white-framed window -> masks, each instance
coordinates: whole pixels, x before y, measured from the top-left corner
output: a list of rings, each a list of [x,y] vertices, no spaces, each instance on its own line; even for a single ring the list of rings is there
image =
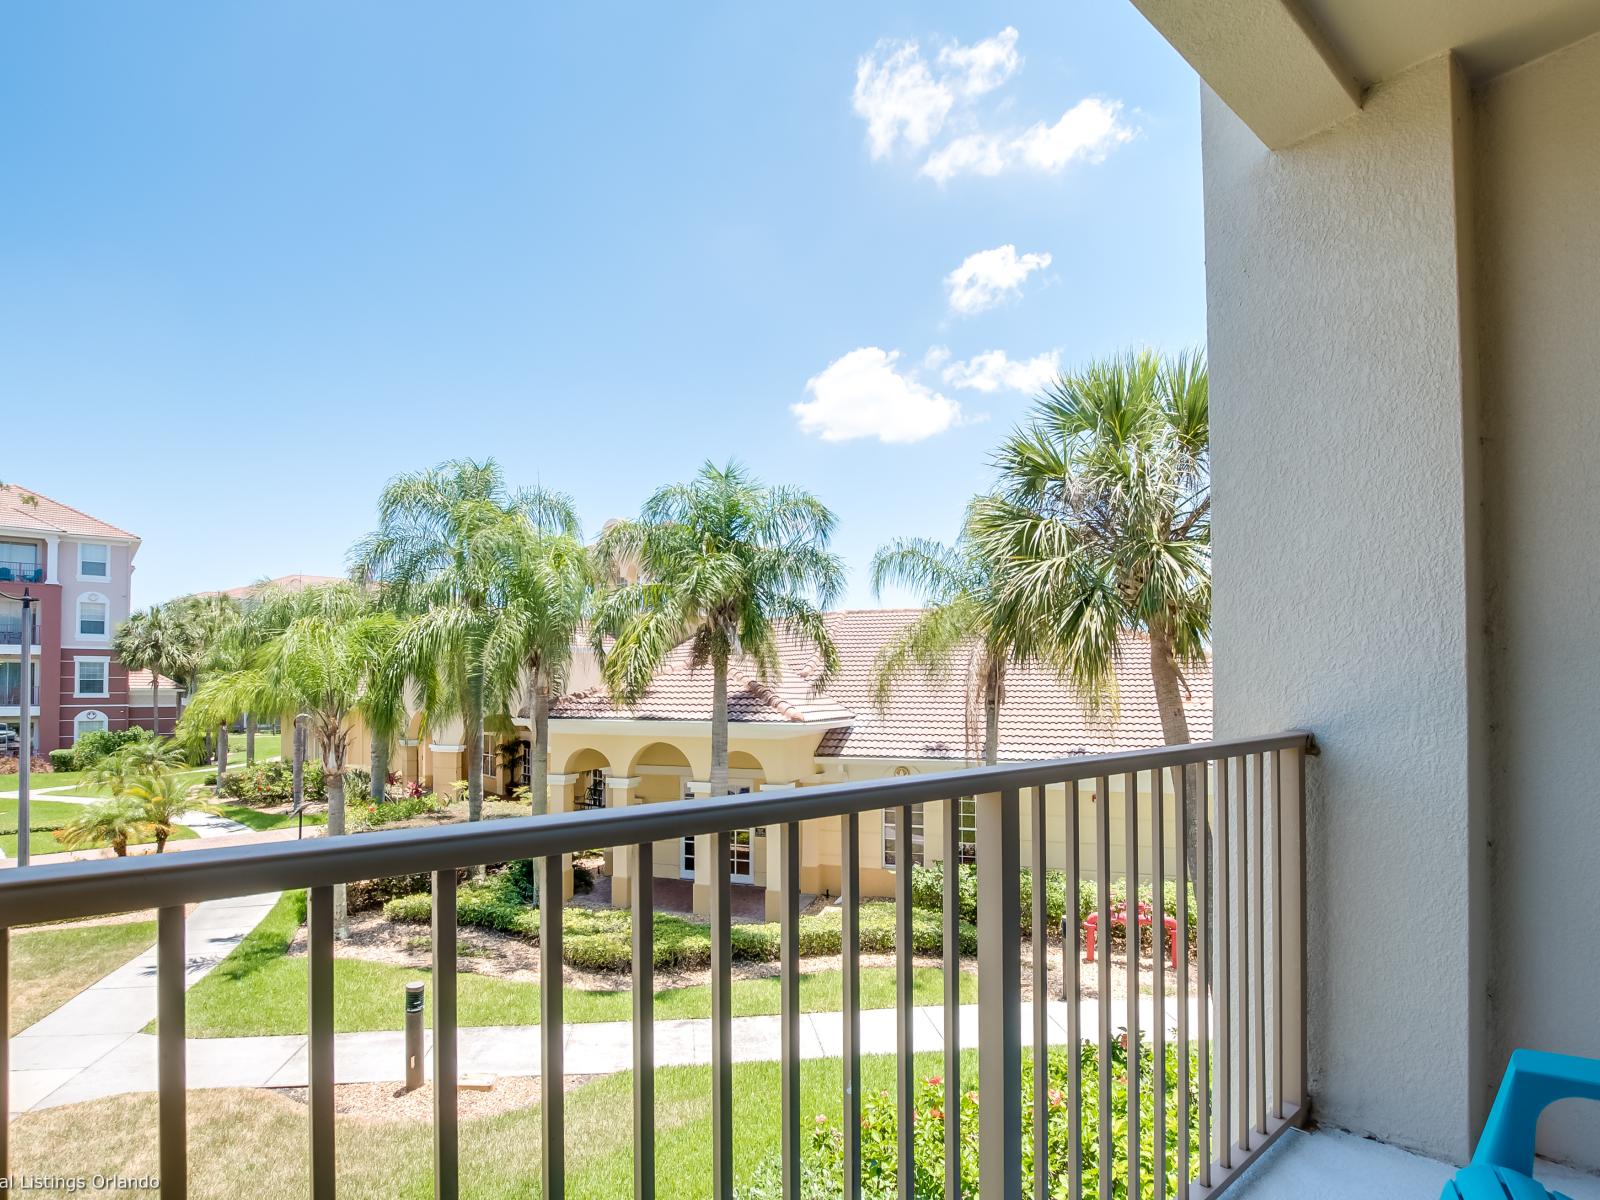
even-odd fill
[[[104,658],[76,658],[74,662],[74,692],[77,697],[104,697],[109,695],[109,660]]]
[[[960,799],[958,850],[958,863],[974,863],[976,859],[976,807],[974,798],[968,797]]]
[[[73,729],[75,742],[85,734],[94,731],[105,731],[108,727],[108,721],[105,714],[97,710],[87,710],[75,715]]]
[[[900,860],[897,823],[900,809],[883,809],[882,816],[882,860],[885,868],[894,869]],[[910,835],[910,849],[911,863],[922,866],[925,862],[924,817],[923,804],[912,805],[912,817]]]
[[[109,546],[105,544],[91,543],[78,543],[78,574],[80,579],[107,579],[109,575]]]
[[[497,754],[493,749],[487,749],[482,753],[481,770],[484,779],[490,781],[497,781],[499,773]]]
[[[21,706],[23,668],[21,658],[14,660],[0,661],[0,706]],[[31,687],[29,707],[37,707],[39,702],[39,665],[36,661],[31,663]]]
[[[77,603],[77,633],[80,638],[95,640],[105,640],[109,635],[109,605],[106,596],[91,592],[80,597]]]

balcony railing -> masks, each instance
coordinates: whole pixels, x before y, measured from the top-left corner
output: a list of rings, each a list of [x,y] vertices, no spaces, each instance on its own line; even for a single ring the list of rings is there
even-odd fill
[[[46,578],[45,568],[36,563],[7,560],[0,560],[0,582],[42,583]]]
[[[459,868],[528,857],[538,861],[544,898],[562,895],[563,857],[600,844],[624,847],[634,913],[653,911],[653,844],[710,834],[711,861],[699,865],[711,887],[711,1195],[733,1197],[735,1123],[730,861],[735,832],[763,824],[779,842],[782,1178],[785,1198],[801,1195],[800,823],[836,817],[842,826],[843,1171],[846,1196],[861,1194],[860,815],[886,809],[908,830],[914,804],[942,806],[947,847],[960,845],[959,800],[973,796],[977,814],[979,1196],[984,1200],[1048,1196],[1057,1181],[1045,1153],[1024,1178],[1025,1145],[1046,1146],[1049,1033],[1045,873],[1053,831],[1094,829],[1087,857],[1077,835],[1062,838],[1069,912],[1064,943],[1070,1122],[1063,1168],[1070,1196],[1082,1195],[1086,1137],[1079,1098],[1087,1039],[1102,1081],[1111,1078],[1117,1003],[1112,997],[1112,883],[1176,885],[1176,929],[1187,931],[1194,888],[1196,940],[1169,982],[1164,952],[1141,966],[1135,919],[1125,966],[1126,1110],[1113,1112],[1113,1087],[1099,1086],[1094,1160],[1101,1200],[1113,1195],[1114,1137],[1127,1138],[1120,1191],[1140,1196],[1141,1146],[1154,1164],[1154,1196],[1183,1199],[1215,1196],[1306,1110],[1303,789],[1305,733],[877,781],[325,839],[21,869],[0,875],[0,917],[8,926],[82,918],[155,906],[158,918],[158,1101],[162,1197],[186,1196],[185,905],[288,888],[308,888],[310,1196],[335,1197],[334,886],[345,882],[432,872],[434,1194],[458,1196],[456,885]],[[655,1195],[653,923],[632,921],[634,1195]],[[911,871],[895,877],[897,1172],[901,1197],[913,1195],[914,1062]],[[540,1040],[542,1197],[557,1200],[565,1191],[562,971],[540,969]],[[962,1111],[958,874],[946,871],[943,896],[945,1112]],[[1092,1032],[1083,1027],[1077,892],[1082,879],[1094,880],[1098,973]],[[1024,1028],[1020,891],[1025,821],[1032,878],[1032,1002]],[[541,962],[561,963],[561,905],[545,902],[538,913]],[[949,1119],[942,1140],[947,1197],[961,1194],[960,1121]],[[1154,1071],[1140,1070],[1142,977],[1149,979]],[[1121,783],[1122,862],[1113,861],[1112,780]],[[1031,1043],[1032,1136],[1024,1127],[1023,1044]],[[1168,1096],[1167,1047],[1176,1049],[1176,1097]],[[1168,1099],[1176,1099],[1176,1149],[1168,1149]],[[0,1108],[10,1079],[0,1038]],[[1141,1130],[1141,1100],[1150,1096],[1153,1130]],[[4,975],[0,973],[0,1026],[7,1022]],[[0,1178],[10,1165],[0,1123]],[[1166,949],[1157,916],[1151,948]]]

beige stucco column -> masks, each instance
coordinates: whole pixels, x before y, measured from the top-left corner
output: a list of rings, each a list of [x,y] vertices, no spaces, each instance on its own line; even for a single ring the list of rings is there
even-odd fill
[[[713,837],[708,834],[701,834],[694,837],[695,875],[692,891],[692,902],[693,912],[696,917],[709,920],[711,903],[710,871],[709,866],[713,858]],[[692,798],[710,797],[712,785],[707,781],[690,780],[686,785]]]
[[[432,781],[431,788],[436,794],[446,791],[451,785],[465,777],[465,746],[460,744],[435,743],[429,745]]]
[[[764,902],[766,920],[775,921],[780,920],[782,899],[781,886],[783,876],[781,859],[782,847],[781,829],[777,826],[767,826],[765,839],[766,857],[766,872]],[[795,790],[798,786],[798,780],[778,783],[763,783],[758,790],[763,793]],[[802,838],[802,862],[804,857],[804,824],[800,826]]]
[[[632,884],[629,847],[609,847],[605,849],[606,869],[612,880],[611,890],[612,906],[616,908],[631,908],[631,888]],[[606,779],[608,807],[623,808],[636,803],[636,790],[640,782],[639,777],[619,777],[611,776]]]
[[[549,791],[548,812],[553,814],[573,811],[575,806],[575,788],[580,776],[575,774],[552,774],[548,775]],[[570,854],[563,857],[563,900],[569,900],[573,895],[573,874]]]

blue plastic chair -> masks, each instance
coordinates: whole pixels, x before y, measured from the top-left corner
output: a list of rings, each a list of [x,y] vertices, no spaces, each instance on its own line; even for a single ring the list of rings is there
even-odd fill
[[[1548,1191],[1532,1177],[1537,1122],[1544,1109],[1559,1099],[1578,1098],[1600,1101],[1600,1060],[1524,1049],[1514,1050],[1472,1160],[1445,1185],[1441,1200],[1569,1200],[1560,1193]]]

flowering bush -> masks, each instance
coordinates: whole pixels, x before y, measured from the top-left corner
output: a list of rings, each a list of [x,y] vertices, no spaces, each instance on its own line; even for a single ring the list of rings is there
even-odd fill
[[[947,1122],[952,1116],[942,1077],[932,1076],[917,1081],[914,1094],[913,1156],[915,1200],[944,1198],[944,1141]],[[890,1200],[897,1197],[898,1115],[894,1098],[887,1090],[863,1093],[861,1114],[862,1196],[867,1200]],[[1052,1047],[1048,1056],[1047,1144],[1051,1198],[1067,1198],[1071,1130],[1070,1047]],[[823,1114],[806,1124],[809,1135],[802,1151],[802,1196],[807,1200],[842,1200],[844,1133],[839,1122]],[[1092,1042],[1081,1045],[1082,1093],[1080,1097],[1083,1196],[1097,1195],[1102,1164],[1099,1155],[1099,1054]],[[1127,1046],[1121,1039],[1111,1044],[1112,1194],[1120,1199],[1127,1196]],[[1153,1047],[1140,1041],[1140,1197],[1155,1196]],[[961,1197],[978,1195],[978,1091],[968,1088],[957,1098],[955,1115],[961,1130]],[[1176,1195],[1179,1126],[1176,1046],[1166,1047],[1166,1196]],[[749,1185],[738,1190],[739,1200],[774,1200],[782,1195],[778,1161],[762,1163]],[[1023,1071],[1023,1177],[1031,1180],[1034,1167],[1032,1070]],[[1198,1162],[1198,1096],[1192,1092],[1189,1100],[1190,1162]],[[1191,1052],[1191,1080],[1198,1072],[1198,1058]]]
[[[944,881],[943,864],[936,862],[929,865],[913,867],[913,904],[919,909],[942,910]],[[1045,896],[1047,921],[1052,932],[1057,931],[1068,910],[1066,872],[1049,869],[1045,874]],[[968,863],[958,866],[957,890],[963,920],[975,923],[977,910],[976,865]],[[1030,870],[1022,869],[1020,880],[1020,920],[1023,933],[1032,932],[1032,879]],[[1076,916],[1080,922],[1098,906],[1097,884],[1092,879],[1079,879]],[[1175,881],[1168,879],[1163,884],[1163,908],[1167,915],[1177,915],[1177,890]],[[1115,876],[1109,886],[1110,905],[1114,907],[1125,904],[1126,880]],[[1197,908],[1191,884],[1189,891],[1188,923],[1191,943],[1196,929]],[[1139,903],[1148,905],[1151,899],[1150,886],[1147,882],[1137,889]],[[1119,922],[1113,931],[1121,931]]]
[[[350,805],[349,810],[354,824],[360,828],[369,828],[443,811],[446,807],[444,802],[430,793],[417,796],[405,796],[377,801],[368,799]]]
[[[292,801],[292,764],[280,760],[235,768],[227,773],[219,787],[219,794],[236,800],[251,807],[267,807]],[[307,802],[320,803],[326,801],[326,787],[320,762],[305,762],[303,770],[304,795]]]

